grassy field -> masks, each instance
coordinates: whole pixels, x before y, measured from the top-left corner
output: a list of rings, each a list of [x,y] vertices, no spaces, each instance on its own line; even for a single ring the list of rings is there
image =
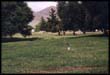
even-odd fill
[[[37,33],[33,33],[33,36],[30,38],[25,38],[25,39],[19,35],[20,34],[15,35],[15,40],[13,41],[6,42],[2,42],[2,73],[108,73],[108,37],[101,36],[97,33],[88,33],[85,35],[78,35],[74,36],[70,34],[67,35],[69,36],[57,36],[57,34],[43,33],[44,34]],[[71,48],[72,49],[68,51],[66,48],[67,48],[66,42],[67,42],[70,44]],[[64,40],[65,37],[65,42]]]

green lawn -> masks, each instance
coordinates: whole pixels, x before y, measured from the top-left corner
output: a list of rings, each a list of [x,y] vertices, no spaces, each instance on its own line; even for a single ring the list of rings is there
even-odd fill
[[[19,37],[20,41],[7,42],[3,42],[2,45],[2,73],[108,73],[108,37],[98,36],[98,35],[96,36],[88,33],[84,36],[85,35],[79,35],[73,36],[70,34],[67,35],[69,36],[65,36],[65,41],[69,43],[70,44],[72,49],[69,51],[65,48],[67,48],[67,46],[64,41],[64,36],[58,36],[55,34],[50,34],[44,33],[42,34],[34,33],[32,37],[24,39],[18,34],[17,37]],[[35,39],[32,39],[33,38]],[[31,39],[33,40],[30,40]]]

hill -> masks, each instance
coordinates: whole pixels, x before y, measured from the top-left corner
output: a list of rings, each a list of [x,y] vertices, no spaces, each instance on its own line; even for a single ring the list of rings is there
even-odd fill
[[[36,27],[34,26],[39,23],[42,16],[43,16],[45,20],[46,20],[46,19],[49,15],[49,13],[52,7],[57,13],[57,10],[55,6],[52,6],[48,7],[38,12],[33,12],[34,19],[28,24],[32,26],[32,27]]]

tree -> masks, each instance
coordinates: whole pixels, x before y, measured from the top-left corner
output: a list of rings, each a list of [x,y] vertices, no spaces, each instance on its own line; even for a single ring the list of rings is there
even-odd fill
[[[66,1],[62,1],[64,2],[58,2],[58,14],[63,24],[63,29],[64,31],[68,30],[72,30],[73,31],[73,35],[75,35],[75,31],[79,29],[80,22],[81,20],[81,16],[83,15],[80,16],[81,13],[79,5],[78,5],[77,1],[72,2]]]
[[[38,23],[35,28],[35,32],[40,31],[40,23]]]
[[[47,25],[45,20],[42,16],[41,18],[40,25],[40,30],[42,31],[46,31]]]
[[[20,32],[24,37],[32,35],[31,29],[32,31],[33,27],[28,25],[29,26],[24,27]]]
[[[1,2],[1,10],[2,20],[1,18],[2,24],[1,23],[2,27],[2,36],[6,37],[7,36],[13,37],[11,36],[17,33],[21,33],[21,29],[22,30],[26,27],[28,26],[28,22],[30,22],[31,21],[33,17],[32,12],[30,9],[31,8],[28,8],[26,3],[22,2],[10,2],[6,1],[8,2]]]
[[[83,4],[89,13],[91,18],[90,25],[90,27],[88,27],[93,29],[91,30],[95,30],[96,28],[102,30],[105,34],[105,32],[108,27],[107,24],[108,26],[108,2],[106,1],[99,1],[101,2],[93,1],[84,1]]]
[[[57,12],[59,17],[61,20],[62,27],[63,33],[65,36],[65,32],[66,28],[64,27],[66,23],[66,20],[64,19],[66,19],[64,15],[65,15],[65,10],[64,12],[65,6],[65,1],[59,1],[57,7],[57,11],[59,12]]]
[[[59,22],[57,17],[55,13],[55,10],[53,9],[52,8],[49,16],[47,19],[48,19],[48,31],[55,32],[60,32],[59,23],[58,25]],[[60,36],[60,33],[59,34]]]
[[[80,13],[79,14],[79,29],[84,33],[82,34],[86,34],[86,31],[88,31],[90,18],[90,15],[87,10],[83,4],[82,0],[81,3],[79,3],[77,2],[79,6]]]
[[[108,27],[108,2],[106,1],[101,2],[93,1],[82,1],[82,4],[78,4],[78,2],[76,1],[72,2],[66,1],[61,1],[63,2],[58,2],[58,14],[63,24],[63,28],[64,32],[66,30],[73,30],[73,34],[75,34],[75,31],[79,29],[83,31],[84,35],[87,30],[92,30],[92,31],[96,29],[97,28],[103,30],[104,32],[105,34],[105,32]]]

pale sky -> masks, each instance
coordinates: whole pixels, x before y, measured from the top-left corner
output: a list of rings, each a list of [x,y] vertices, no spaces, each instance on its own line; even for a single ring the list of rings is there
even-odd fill
[[[26,1],[26,2],[28,5],[32,10],[33,11],[35,11],[36,12],[41,10],[47,7],[52,6],[56,6],[57,4],[57,2],[53,1]]]

